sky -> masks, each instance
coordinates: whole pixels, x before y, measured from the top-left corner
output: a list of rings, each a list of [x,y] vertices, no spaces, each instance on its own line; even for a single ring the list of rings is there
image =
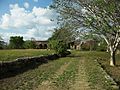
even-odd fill
[[[49,6],[52,2],[52,0],[0,0],[0,35],[4,40],[4,41],[8,42],[11,35],[12,36],[23,36],[24,40],[30,40],[31,38],[35,38],[37,40],[47,40],[52,34],[51,30],[52,30],[57,26],[56,21],[56,19],[57,15],[55,11],[50,9]]]

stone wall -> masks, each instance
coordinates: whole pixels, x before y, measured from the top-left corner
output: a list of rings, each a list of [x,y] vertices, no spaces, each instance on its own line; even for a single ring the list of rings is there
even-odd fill
[[[63,57],[71,53],[69,52],[67,52],[67,53],[59,55],[55,54],[46,56],[34,57],[19,58],[13,61],[4,62],[0,62],[0,79],[12,76],[26,71],[30,69],[31,69],[35,68],[44,63],[46,63],[51,60],[55,60],[61,57]]]
[[[48,49],[48,41],[35,41],[36,47],[38,49]]]

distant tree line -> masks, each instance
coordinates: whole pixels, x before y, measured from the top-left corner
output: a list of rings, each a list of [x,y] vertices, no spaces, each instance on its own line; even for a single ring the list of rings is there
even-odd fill
[[[56,50],[57,53],[61,53],[65,51],[70,48],[69,45],[70,42],[75,41],[75,36],[73,34],[75,33],[68,30],[70,29],[67,30],[67,27],[61,27],[63,28],[58,28],[54,30],[53,35],[48,39],[49,43],[48,42],[49,46],[48,48]],[[0,36],[0,49],[36,49],[37,47],[34,40],[28,40],[24,41],[23,38],[24,37],[18,36],[11,36],[9,42],[9,44],[5,43],[3,39]],[[100,51],[106,51],[107,49],[107,47],[105,46],[107,46],[104,40],[96,37],[92,37],[90,38],[96,41],[96,42],[94,46],[92,46],[93,49],[91,50]],[[90,46],[88,45],[84,45],[84,43],[81,47],[81,50],[86,51],[90,50]],[[89,38],[91,37],[87,37],[85,38]],[[120,51],[120,46],[119,49]]]
[[[9,42],[9,44],[5,43],[1,37],[0,40],[0,49],[35,49],[36,47],[36,45],[34,41],[30,40],[28,40],[24,41],[23,38],[24,37],[18,36],[11,36]]]

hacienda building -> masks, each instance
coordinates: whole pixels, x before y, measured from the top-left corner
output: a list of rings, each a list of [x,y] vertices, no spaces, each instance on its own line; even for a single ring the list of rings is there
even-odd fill
[[[83,41],[78,40],[74,41],[73,41],[68,44],[70,50],[71,49],[81,50],[86,48],[88,50],[92,50],[96,43],[94,40],[87,40]],[[48,41],[34,41],[36,45],[36,48],[39,49],[48,49]]]

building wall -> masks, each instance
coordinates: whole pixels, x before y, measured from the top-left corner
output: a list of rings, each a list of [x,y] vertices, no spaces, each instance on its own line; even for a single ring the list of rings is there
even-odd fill
[[[82,50],[82,47],[87,47],[85,48],[89,47],[89,51],[90,49],[91,51],[94,46],[96,42],[93,40],[87,40],[85,41],[78,41],[70,42],[69,45],[70,50],[71,49]],[[35,41],[36,47],[38,49],[48,49],[48,41]]]
[[[70,43],[70,49],[82,50],[86,48],[86,49],[90,50],[94,50],[93,49],[95,46],[96,42],[93,40],[87,40],[83,41],[78,41],[80,42],[76,41]]]
[[[36,47],[38,49],[47,49],[48,47],[48,41],[35,41]]]

